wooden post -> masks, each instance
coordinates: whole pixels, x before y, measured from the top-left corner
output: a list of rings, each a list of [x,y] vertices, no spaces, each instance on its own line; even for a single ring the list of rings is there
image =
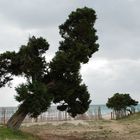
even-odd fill
[[[67,120],[67,112],[65,110],[65,120]]]
[[[98,115],[98,119],[102,119],[101,108],[99,105],[97,115]]]
[[[97,108],[95,108],[94,111],[95,121],[97,118]]]
[[[114,109],[111,113],[111,120],[114,120],[115,118],[115,114]]]
[[[35,122],[38,122],[38,117],[36,117],[35,120]]]
[[[6,122],[6,110],[7,109],[3,108],[1,110],[2,120],[2,122],[5,126]]]
[[[4,126],[6,123],[6,110],[7,109],[3,108],[3,112],[4,122]]]
[[[59,110],[58,115],[58,120],[61,120],[61,112]]]

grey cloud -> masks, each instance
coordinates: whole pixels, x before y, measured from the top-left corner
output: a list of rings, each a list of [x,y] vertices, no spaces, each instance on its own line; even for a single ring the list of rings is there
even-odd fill
[[[109,97],[111,97],[114,93],[118,92],[123,93],[129,93],[139,101],[140,99],[140,93],[139,95],[140,88],[138,83],[140,83],[140,77],[139,73],[140,67],[140,60],[138,61],[128,59],[120,60],[103,60],[93,59],[88,66],[83,66],[82,71],[83,78],[86,84],[87,84],[93,100],[93,103],[105,103]],[[103,63],[99,65],[100,62],[106,62],[104,63]],[[97,65],[96,63],[97,61]]]
[[[109,1],[105,1],[101,3],[97,3],[100,4],[96,7],[97,9],[98,20],[96,25],[99,37],[100,49],[101,49],[100,56],[113,59],[119,59],[126,58],[139,59],[140,45],[139,37],[140,35],[140,21],[139,17],[140,9],[140,1],[135,1],[133,2],[126,0],[123,1],[119,0],[115,2],[110,0]]]
[[[15,93],[15,90],[13,89],[5,88],[1,88],[0,91],[0,107],[9,106],[17,106],[19,103],[15,101],[14,97]]]
[[[77,2],[73,2],[62,0],[61,2],[57,0],[52,1],[40,0],[34,0],[36,1],[28,0],[21,0],[20,2],[17,0],[13,0],[11,3],[7,0],[0,0],[0,13],[5,17],[6,21],[7,19],[14,23],[21,28],[27,29],[38,28],[44,28],[50,26],[57,26],[62,23],[64,23],[61,21],[65,21],[66,18],[69,13],[70,13],[74,6]]]
[[[140,9],[140,0],[87,0],[70,0],[72,1],[60,0],[62,1],[56,0],[51,1],[43,0],[12,0],[12,2],[8,0],[0,0],[0,52],[8,50],[17,50],[22,44],[26,44],[29,36],[35,35],[36,36],[42,36],[47,39],[50,44],[50,48],[46,55],[50,60],[58,48],[59,42],[61,39],[59,32],[58,26],[64,22],[71,11],[75,10],[76,8],[81,7],[87,6],[95,9],[98,18],[95,25],[99,39],[98,41],[100,45],[99,51],[95,54],[91,60],[87,65],[83,66],[81,71],[83,76],[84,81],[87,85],[90,92],[93,103],[105,103],[108,97],[112,96],[116,92],[128,92],[134,97],[140,100],[139,88],[140,78],[139,74],[140,68],[140,38],[139,40],[140,32],[140,21],[139,17]],[[13,102],[13,94],[15,94],[14,90],[5,88],[0,90],[0,99],[5,99],[1,102],[0,106],[3,104],[18,104]],[[3,96],[3,91],[8,93]],[[6,102],[6,96],[8,97]]]

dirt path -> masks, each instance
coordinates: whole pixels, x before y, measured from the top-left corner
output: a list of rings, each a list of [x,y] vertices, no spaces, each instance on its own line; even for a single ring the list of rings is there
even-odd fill
[[[78,138],[71,136],[59,136],[55,135],[57,136],[53,135],[45,135],[47,136],[44,135],[39,137],[42,139],[40,140],[85,140],[83,139]]]

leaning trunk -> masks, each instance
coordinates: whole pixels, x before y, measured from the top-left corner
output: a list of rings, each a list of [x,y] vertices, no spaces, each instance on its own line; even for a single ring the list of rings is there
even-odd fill
[[[7,127],[15,130],[18,130],[26,116],[28,114],[27,111],[26,112],[24,108],[23,110],[23,105],[20,105],[20,107],[18,109],[8,121],[7,123]]]

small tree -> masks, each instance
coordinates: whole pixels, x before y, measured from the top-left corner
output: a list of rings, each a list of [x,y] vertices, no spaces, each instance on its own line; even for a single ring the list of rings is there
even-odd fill
[[[135,106],[139,103],[138,102],[131,98],[129,94],[121,94],[118,93],[114,94],[110,99],[109,97],[107,104],[106,102],[107,107],[113,109],[115,112],[117,120],[118,119],[126,115],[126,111],[128,107]]]
[[[42,112],[46,111],[52,102],[58,104],[57,109],[61,111],[67,111],[73,118],[78,114],[82,114],[87,111],[88,108],[91,101],[86,85],[82,83],[82,79],[79,72],[81,64],[87,63],[92,56],[92,54],[98,51],[99,46],[96,42],[98,38],[96,35],[96,30],[94,29],[94,25],[96,18],[95,11],[92,9],[86,7],[84,8],[78,9],[70,14],[69,17],[64,24],[60,25],[60,34],[64,40],[60,42],[59,50],[57,51],[55,56],[50,63],[46,63],[45,54],[49,47],[49,45],[46,40],[41,37],[39,38],[34,37],[29,38],[27,45],[23,45],[18,52],[6,52],[0,55],[0,87],[2,87],[7,83],[12,80],[12,76],[24,76],[28,81],[24,84],[19,85],[16,89],[17,93],[16,100],[20,102],[19,108],[12,117],[8,120],[7,126],[13,129],[18,129],[26,116],[26,115],[30,115],[32,117],[36,117],[42,113]]]

